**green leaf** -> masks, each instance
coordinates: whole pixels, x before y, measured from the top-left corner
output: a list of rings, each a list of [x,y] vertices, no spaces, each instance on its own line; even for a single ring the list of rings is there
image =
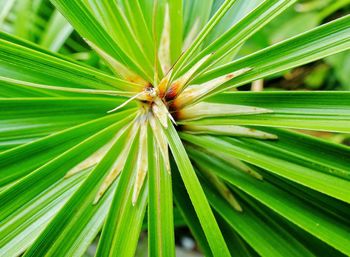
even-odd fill
[[[269,181],[263,181],[257,180],[250,176],[236,170],[225,163],[217,159],[199,152],[200,151],[191,151],[195,160],[202,165],[202,167],[211,171],[229,182],[236,187],[250,195],[282,216],[308,232],[346,254],[349,254],[349,239],[346,235],[348,234],[349,225],[340,220],[321,211],[303,200],[303,194],[299,199],[285,190],[283,185],[279,186],[272,185]]]
[[[167,137],[170,148],[172,152],[177,165],[191,200],[199,219],[212,251],[213,256],[230,256],[228,249],[217,224],[214,216],[207,201],[202,188],[189,159],[182,143],[175,129],[172,124],[168,122],[169,126],[167,130],[164,130]]]
[[[114,140],[113,145],[109,150],[102,160],[94,169],[89,176],[50,223],[45,229],[26,253],[25,256],[56,256],[60,254],[67,256],[79,255],[83,254],[100,229],[104,219],[104,215],[109,208],[108,207],[111,199],[108,193],[97,204],[93,204],[94,199],[99,189],[99,187],[108,170],[115,161],[115,155],[122,151],[118,143],[124,145],[127,138],[122,132],[121,136]],[[90,149],[93,144],[95,150],[110,141],[111,136],[114,135],[130,122],[130,117],[110,126],[96,134],[91,140],[84,142]],[[63,166],[59,171],[60,179],[67,171],[67,167]],[[85,153],[83,160],[93,153]],[[68,152],[67,156],[74,156],[74,152],[72,153]],[[78,153],[82,151],[80,148]],[[111,187],[110,191],[113,191]]]
[[[325,91],[319,92],[315,91],[311,92],[302,91],[274,92],[265,91],[263,92],[234,92],[219,94],[209,98],[205,101],[216,103],[232,104],[252,106],[269,109],[270,110],[277,114],[297,114],[304,115],[308,114],[313,115],[345,116],[350,116],[350,92]]]
[[[124,10],[124,14],[129,22],[133,32],[135,33],[135,37],[137,38],[136,42],[143,42],[139,47],[143,47],[145,53],[147,53],[149,60],[153,61],[155,57],[154,48],[154,43],[152,38],[151,31],[148,26],[145,15],[146,15],[145,9],[142,8],[140,1],[136,0],[119,0],[120,3]]]
[[[328,131],[344,133],[350,133],[350,121],[349,116],[342,117],[342,116],[313,115],[301,115],[279,114],[261,114],[259,115],[241,116],[237,116],[233,118],[227,118],[223,119],[219,118],[207,119],[199,121],[192,122],[193,124],[208,125],[214,124],[227,125],[247,125],[256,126],[277,127],[290,128],[311,130],[322,131]]]
[[[136,163],[137,157],[137,152],[139,145],[139,141],[137,138],[133,143],[125,165],[120,177],[108,215],[107,219],[104,225],[96,256],[134,256],[136,249],[147,204],[148,188],[147,182],[141,189],[137,202],[133,206],[132,201],[133,187],[136,176],[136,171],[134,163]]]
[[[75,97],[41,97],[39,98],[0,98],[0,105],[1,111],[0,116],[1,120],[33,118],[37,118],[41,117],[51,119],[50,115],[57,117],[57,116],[70,115],[80,116],[89,118],[89,113],[91,119],[103,116],[112,108],[123,103],[127,98],[115,97],[97,97],[93,98]]]
[[[6,82],[3,76],[0,80],[1,89],[0,96],[2,98],[19,98],[23,97],[27,98],[36,97],[51,97],[60,96],[60,94],[58,94],[54,91],[52,91],[40,88],[21,85],[16,83],[12,83]]]
[[[192,57],[196,50],[198,50],[201,45],[210,31],[214,29],[215,26],[232,6],[235,2],[237,0],[225,0],[225,2],[221,5],[219,9],[211,18],[206,24],[204,28],[201,31],[193,42],[183,55],[182,54],[174,67],[174,72],[173,76],[175,77],[177,72],[181,69],[183,71],[182,69],[184,64]]]
[[[350,149],[347,147],[339,144],[335,144],[324,140],[303,134],[279,129],[275,129],[265,128],[264,130],[278,136],[279,140],[270,144],[275,146],[273,149],[282,153],[286,153],[291,156],[294,156],[289,160],[303,165],[308,162],[313,163],[312,166],[327,174],[333,175],[350,181],[350,171],[348,165],[348,160],[350,157]],[[260,140],[257,144],[261,144]],[[293,152],[289,150],[293,148]],[[314,151],[315,148],[319,151]]]
[[[184,27],[183,32],[185,40],[185,44],[184,47],[188,47],[190,43],[192,43],[196,36],[205,25],[208,20],[209,20],[210,16],[211,8],[213,4],[213,0],[193,0],[191,1],[183,1],[183,19],[184,19],[183,23]],[[190,36],[191,40],[188,40]]]
[[[171,175],[166,169],[162,155],[158,146],[149,132],[148,137],[149,169],[149,180],[148,221],[149,229],[148,227],[149,241],[149,256],[161,257],[164,256],[174,257],[175,253],[173,208],[172,192],[171,181]]]
[[[226,74],[248,67],[253,69],[238,77],[234,78],[217,89],[216,93],[227,89],[231,87],[236,87],[255,80],[308,63],[325,57],[332,54],[346,50],[350,48],[350,15],[343,17],[302,34],[277,44],[245,57],[239,59],[207,72],[194,81],[193,84],[201,83]]]
[[[129,22],[123,13],[121,8],[116,2],[110,1],[100,1],[100,2],[89,5],[88,6],[95,17],[98,17],[100,22],[106,31],[111,37],[116,45],[121,48],[122,52],[123,50],[127,56],[146,72],[150,77],[153,72],[152,61],[153,61],[152,56],[147,53],[143,47],[143,43],[141,43],[144,39],[141,41],[137,39],[134,32],[131,27]]]
[[[125,113],[120,113],[87,122],[67,129],[40,139],[31,143],[8,150],[1,153],[0,157],[2,165],[0,169],[1,172],[0,185],[4,185],[28,174],[37,168],[56,157],[58,155],[72,147],[82,140],[92,135],[104,127],[109,126],[117,120],[126,114],[130,114],[130,112]],[[16,158],[20,158],[20,162],[19,162]]]
[[[217,38],[223,34],[235,24],[256,8],[260,3],[261,5],[262,0],[253,0],[249,1],[241,0],[237,0],[227,13],[226,13],[220,21],[215,27],[215,30],[212,30],[208,36],[204,44],[205,45],[211,43]],[[211,13],[212,15],[219,7],[221,1],[222,3],[222,0],[213,0],[214,4],[212,4]]]
[[[182,180],[178,169],[175,163],[172,163],[172,181],[174,201],[186,224],[190,229],[192,234],[196,240],[202,253],[206,256],[209,257],[213,256],[212,252],[209,245],[202,227],[195,210],[192,204],[189,196],[186,190],[185,191],[185,186]]]
[[[262,256],[298,256],[302,257],[307,256],[313,256],[297,239],[293,238],[291,234],[286,231],[273,221],[266,219],[263,221],[261,216],[256,213],[256,211],[246,204],[241,207],[245,210],[241,213],[235,211],[229,204],[207,185],[205,188],[206,190],[207,196],[211,204],[215,209],[253,248],[256,251]]]
[[[207,125],[251,125],[257,126],[280,127],[327,131],[343,132],[347,133],[350,132],[350,94],[346,92],[259,92],[255,93],[251,92],[235,92],[231,93],[226,93],[217,95],[206,100],[211,103],[232,104],[232,109],[235,109],[239,105],[250,107],[264,108],[272,112],[254,115],[232,115],[228,114],[225,118],[221,118],[215,112],[210,119],[210,111],[206,119],[191,121],[181,121],[180,124]],[[179,116],[181,119],[181,110]]]
[[[215,215],[220,225],[221,230],[225,238],[225,241],[228,242],[228,246],[232,256],[236,256],[234,255],[240,256],[251,257],[255,257],[259,256],[257,254],[246,241],[245,242],[236,231],[219,215]]]
[[[295,0],[271,0],[269,1],[263,1],[255,8],[244,17],[236,23],[230,28],[222,34],[217,36],[214,42],[205,47],[195,58],[189,62],[186,67],[191,67],[202,58],[210,53],[214,53],[211,57],[207,63],[212,65],[219,61],[234,50],[239,47],[250,37],[286,9],[296,2]],[[240,8],[234,5],[233,7]]]
[[[90,41],[119,62],[131,70],[135,72],[147,80],[152,81],[152,76],[144,71],[140,65],[140,63],[136,63],[132,58],[124,52],[113,39],[112,37],[104,27],[102,21],[98,19],[103,17],[99,17],[92,11],[94,6],[89,6],[86,2],[81,0],[72,2],[68,2],[60,0],[53,0],[52,2],[56,7],[70,22],[74,27],[82,36]]]
[[[4,40],[0,40],[0,76],[13,79],[45,85],[62,87],[103,89],[108,90],[119,89],[132,91],[138,85],[112,77],[94,69],[90,68],[52,56],[18,45],[12,43]]]
[[[8,149],[68,128],[106,115],[107,111],[113,109],[117,104],[122,104],[125,99],[113,98],[82,98],[73,98],[75,97],[65,98],[59,97],[53,98],[41,97],[39,98],[0,98],[0,123],[2,128],[0,132],[0,151]]]
[[[271,148],[266,148],[270,145],[273,146],[274,142],[269,142],[265,141],[263,145],[260,141],[255,141],[253,142],[248,139],[230,138],[226,137],[218,138],[210,136],[195,136],[182,133],[180,137],[194,144],[199,145],[205,148],[209,147],[221,153],[225,148],[225,153],[230,154],[239,159],[268,170],[273,173],[285,178],[333,197],[348,203],[350,202],[350,196],[348,193],[348,189],[350,185],[350,181],[322,172],[326,167],[319,168],[308,160],[306,160],[295,162],[296,158],[293,155],[274,147],[275,152],[271,152]]]
[[[171,57],[171,64],[175,63],[182,52],[183,36],[183,0],[168,0],[169,4],[170,16],[170,49],[169,49]]]
[[[23,206],[12,215],[10,219],[6,219],[3,223],[0,229],[1,234],[7,235],[1,238],[0,243],[3,252],[5,252],[7,256],[18,256],[28,248],[40,234],[47,225],[52,219],[54,215],[58,212],[76,190],[81,183],[86,177],[86,172],[82,172],[75,176],[58,182],[51,185],[49,189],[44,191],[37,197],[32,200]]]
[[[70,36],[74,29],[73,28],[63,16],[62,16],[56,9],[50,18],[50,19],[40,40],[40,46],[41,46],[50,50],[56,52],[61,48],[69,36]]]
[[[4,40],[5,41],[11,42],[15,44],[20,45],[24,47],[32,49],[49,55],[73,62],[74,62],[74,60],[60,54],[52,52],[39,46],[36,44],[18,37],[6,33],[2,31],[0,31],[0,39]]]

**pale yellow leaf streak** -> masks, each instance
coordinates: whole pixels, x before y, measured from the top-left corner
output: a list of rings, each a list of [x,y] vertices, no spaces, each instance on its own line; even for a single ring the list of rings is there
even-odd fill
[[[258,172],[240,160],[236,158],[229,154],[227,154],[223,152],[219,152],[212,150],[209,148],[204,150],[209,153],[211,155],[215,156],[215,157],[220,159],[227,163],[231,166],[235,167],[238,170],[248,174],[257,179],[262,180],[263,178],[263,176]]]
[[[199,168],[202,173],[211,183],[217,190],[224,199],[237,211],[242,212],[243,209],[242,208],[238,201],[230,190],[223,181],[211,172],[208,171],[200,166]]]
[[[150,115],[149,117],[149,121],[155,137],[157,143],[164,160],[168,173],[170,173],[170,166],[169,155],[168,144],[167,139],[161,127],[153,115]]]
[[[192,103],[198,99],[208,94],[226,82],[230,80],[235,77],[237,77],[251,70],[251,68],[244,68],[237,71],[223,75],[223,76],[216,78],[212,80],[199,85],[194,85],[190,86],[187,88],[174,100],[173,105],[179,108]]]
[[[168,117],[176,126],[176,122],[175,121],[169,112],[168,109],[160,98],[156,97],[152,105],[152,110],[155,115],[159,120],[165,129],[166,128],[168,127]]]
[[[144,183],[145,179],[148,169],[148,161],[147,140],[147,131],[148,123],[145,114],[144,117],[142,121],[141,121],[139,138],[140,137],[138,153],[136,167],[136,175],[132,197],[132,201],[133,207],[136,203],[142,187]]]
[[[126,80],[137,84],[141,86],[141,88],[149,85],[149,83],[141,77],[132,71],[130,70],[121,63],[107,53],[92,42],[86,39],[85,40],[89,46],[93,49],[106,61],[108,65],[114,73],[118,75],[122,78]]]
[[[83,170],[88,168],[94,166],[100,162],[107,152],[108,152],[114,141],[114,139],[113,139],[105,145],[99,149],[89,157],[80,163],[70,170],[69,170],[65,176],[65,178],[68,178]]]
[[[161,67],[164,74],[168,73],[171,67],[170,45],[170,28],[171,30],[169,4],[167,3],[165,7],[164,23],[162,32],[160,40],[160,43],[158,51],[158,56]]]
[[[116,160],[112,166],[108,174],[102,183],[97,193],[93,202],[93,205],[97,203],[112,184],[118,177],[123,169],[127,159],[133,142],[139,128],[140,124],[139,122],[135,121],[129,132],[127,142],[119,156],[117,156]],[[120,137],[121,133],[117,133],[120,135],[117,137]]]
[[[181,91],[185,88],[192,78],[195,73],[202,65],[202,64],[208,60],[208,58],[212,56],[212,54],[209,54],[205,56],[194,65],[193,64],[192,68],[179,78],[172,83],[171,84],[166,94],[166,98],[169,99],[173,99],[178,95],[179,95]]]
[[[222,135],[235,136],[250,137],[260,139],[277,139],[277,136],[272,134],[257,130],[240,126],[232,125],[184,125],[183,128],[186,132],[193,134],[203,134]]]
[[[88,168],[94,166],[99,163],[106,154],[110,149],[112,146],[120,136],[129,126],[130,125],[126,125],[116,133],[116,135],[106,144],[100,148],[87,158],[78,164],[66,173],[65,178],[68,178],[74,175],[79,172]]]
[[[268,113],[272,113],[273,111],[268,109],[249,106],[237,105],[225,104],[213,103],[203,102],[199,102],[199,103],[186,107],[182,110],[178,111],[176,117],[180,120],[194,120],[211,117],[229,116],[244,115],[252,115]]]
[[[188,49],[195,39],[200,31],[200,19],[198,18],[197,17],[194,23],[186,37],[184,41],[182,51],[184,52]]]

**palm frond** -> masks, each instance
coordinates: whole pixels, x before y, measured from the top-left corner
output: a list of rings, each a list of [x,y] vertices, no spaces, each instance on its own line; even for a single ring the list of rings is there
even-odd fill
[[[350,148],[292,130],[298,129],[350,133],[350,92],[251,92],[234,91],[234,89],[260,79],[278,76],[291,69],[350,49],[350,16],[346,15],[245,56],[240,51],[247,41],[253,39],[274,19],[294,5],[296,1],[276,0],[253,1],[237,0],[144,0],[92,1],[36,0],[9,0],[0,2],[0,235],[0,256],[83,256],[90,245],[96,240],[96,256],[135,256],[140,236],[148,232],[148,256],[176,256],[175,227],[187,225],[204,256],[294,256],[350,256],[350,187]]]

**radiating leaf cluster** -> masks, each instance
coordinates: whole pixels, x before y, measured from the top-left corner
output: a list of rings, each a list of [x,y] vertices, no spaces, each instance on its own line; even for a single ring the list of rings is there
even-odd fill
[[[350,92],[241,92],[235,88],[265,77],[271,76],[337,53],[350,49],[350,15],[345,16],[246,56],[235,57],[242,45],[272,20],[295,4],[295,0],[154,0],[78,0],[74,1],[58,0],[7,0],[0,3],[0,256],[83,256],[91,243],[97,238],[96,256],[134,256],[141,233],[148,233],[148,256],[175,256],[175,227],[187,225],[204,256],[293,256],[350,256],[350,148],[309,136],[293,130],[309,130],[350,133]],[[76,61],[90,59],[97,55],[95,63]]]

